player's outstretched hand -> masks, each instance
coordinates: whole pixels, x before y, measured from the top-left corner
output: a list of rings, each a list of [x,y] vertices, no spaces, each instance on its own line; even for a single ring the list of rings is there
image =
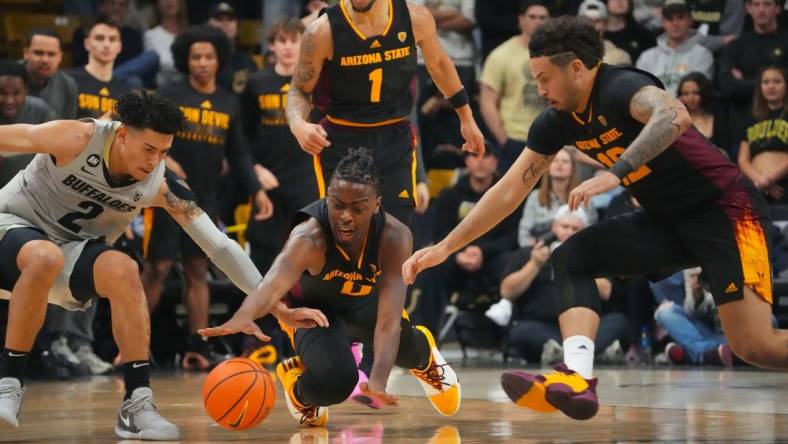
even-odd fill
[[[325,328],[329,326],[329,322],[326,316],[320,310],[303,307],[297,308],[289,308],[279,311],[276,315],[277,319],[294,328],[306,328],[323,327]]]
[[[462,119],[460,131],[462,136],[466,142],[463,144],[462,149],[467,152],[481,156],[485,151],[484,138],[480,130],[474,120],[472,119]]]
[[[267,342],[271,340],[271,338],[264,334],[251,317],[250,317],[236,313],[232,318],[220,326],[198,329],[197,333],[204,337],[221,336],[239,333],[243,333],[253,335],[262,342]]]
[[[588,206],[593,196],[600,195],[617,187],[622,182],[616,175],[605,170],[594,177],[583,182],[572,190],[569,195],[568,204],[570,210],[574,211],[581,205]]]
[[[303,122],[292,128],[292,133],[296,138],[302,150],[312,155],[320,154],[324,148],[330,145],[330,143],[327,138],[327,133],[324,128],[320,125],[307,122]]]
[[[270,218],[273,214],[274,209],[273,204],[267,194],[262,189],[255,194],[255,203],[259,211],[254,215],[254,219],[258,221],[263,220]]]
[[[407,285],[413,284],[417,275],[426,268],[430,268],[443,262],[448,258],[448,253],[438,244],[417,251],[403,264],[402,269],[403,279]]]
[[[398,406],[398,400],[396,396],[386,393],[385,390],[377,390],[370,388],[368,383],[360,383],[359,386],[360,391],[365,395],[373,399],[379,400],[383,405],[390,406]]]

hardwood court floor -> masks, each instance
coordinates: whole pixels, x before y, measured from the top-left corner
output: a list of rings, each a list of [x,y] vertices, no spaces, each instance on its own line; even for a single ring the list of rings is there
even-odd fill
[[[575,422],[559,414],[538,414],[517,408],[509,402],[499,385],[500,368],[456,367],[464,386],[461,411],[453,418],[440,417],[423,396],[417,382],[408,374],[395,369],[388,390],[400,395],[400,407],[376,411],[351,403],[332,407],[330,425],[323,429],[303,429],[287,412],[279,386],[274,411],[260,426],[248,432],[231,432],[214,425],[203,411],[200,394],[204,374],[156,376],[153,380],[156,402],[162,413],[179,425],[183,442],[237,442],[311,444],[429,443],[434,444],[510,442],[515,443],[546,442],[788,442],[788,373],[753,371],[726,371],[622,368],[598,370],[602,406],[598,415],[590,421]],[[113,431],[116,412],[122,395],[122,378],[97,377],[85,381],[53,383],[30,382],[20,427],[16,429],[0,428],[0,442],[19,442],[34,443],[55,442],[102,443],[119,441]]]

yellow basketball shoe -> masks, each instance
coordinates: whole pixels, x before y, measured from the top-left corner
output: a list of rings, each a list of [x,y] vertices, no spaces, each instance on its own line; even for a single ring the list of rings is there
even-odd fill
[[[502,387],[511,400],[521,407],[526,407],[538,412],[551,412],[560,410],[569,417],[579,420],[591,419],[597,412],[599,407],[596,392],[597,378],[588,380],[568,368],[562,363],[555,367],[554,371],[545,375],[534,375],[523,371],[513,370],[506,371],[501,378]]]
[[[423,370],[411,369],[411,373],[418,379],[428,398],[437,411],[445,416],[452,416],[459,410],[461,399],[461,387],[456,374],[439,352],[432,334],[426,327],[416,326],[415,328],[422,332],[427,338],[431,353],[427,367]]]
[[[310,426],[319,427],[324,426],[328,423],[329,417],[328,408],[304,404],[297,399],[294,393],[295,384],[305,369],[299,357],[295,356],[287,359],[281,362],[277,365],[276,372],[278,378],[282,383],[286,395],[285,398],[288,408],[292,416],[300,421],[301,424]]]

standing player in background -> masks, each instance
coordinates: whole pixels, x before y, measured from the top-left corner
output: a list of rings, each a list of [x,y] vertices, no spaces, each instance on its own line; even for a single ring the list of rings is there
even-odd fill
[[[115,62],[122,48],[121,35],[119,25],[105,16],[100,16],[95,20],[86,26],[84,42],[74,42],[74,44],[83,44],[88,54],[88,61],[85,66],[71,69],[67,72],[75,81],[77,85],[77,118],[97,118],[111,113],[118,98],[123,94],[131,89],[125,81],[114,77],[113,72]]]
[[[301,37],[305,28],[297,18],[288,18],[274,24],[268,34],[268,46],[275,57],[276,63],[249,77],[242,101],[245,129],[250,141],[250,148],[256,172],[273,203],[274,209],[272,217],[262,221],[250,217],[245,236],[251,247],[251,257],[261,272],[268,270],[287,239],[292,217],[299,210],[318,198],[311,156],[302,151],[288,127],[285,112],[285,106],[291,80],[299,55]]]
[[[177,36],[172,46],[172,50],[176,68],[185,75],[185,79],[170,84],[160,90],[160,94],[178,104],[186,119],[186,127],[175,135],[168,165],[177,174],[187,180],[197,198],[199,206],[213,217],[217,210],[217,187],[225,156],[229,162],[232,173],[238,176],[255,202],[258,209],[257,219],[271,217],[272,205],[253,170],[244,139],[240,115],[240,105],[234,94],[218,85],[216,81],[217,73],[226,62],[230,51],[230,42],[220,29],[204,25],[188,28]],[[182,261],[185,278],[185,301],[188,319],[188,347],[183,359],[183,369],[205,370],[219,363],[222,357],[212,351],[208,343],[196,334],[197,329],[207,327],[210,296],[206,277],[208,270],[208,259],[195,242],[188,238],[173,218],[161,209],[150,209],[145,212],[146,231],[143,248],[147,264],[142,275],[151,312],[155,309],[159,301],[163,282],[174,260],[178,258]]]
[[[437,86],[453,105],[460,119],[462,136],[466,139],[465,150],[479,154],[484,150],[483,137],[473,118],[467,93],[460,82],[455,67],[438,42],[434,18],[427,7],[409,4],[404,0],[340,0],[308,27],[302,39],[300,56],[288,96],[287,115],[290,128],[302,149],[314,157],[314,167],[321,198],[325,196],[325,186],[339,161],[347,154],[348,148],[362,146],[372,149],[376,165],[383,178],[382,198],[385,210],[408,226],[414,209],[416,189],[416,157],[414,132],[406,118],[411,113],[413,102],[410,87],[417,68],[416,44],[423,53],[426,66]],[[319,125],[307,121],[311,106],[308,98],[311,93],[314,104],[326,117]]]
[[[436,245],[416,252],[402,267],[406,282],[411,282],[419,271],[442,262],[452,253],[490,229],[518,207],[561,148],[571,144],[610,168],[570,191],[569,204],[571,210],[620,185],[628,186],[644,209],[606,220],[576,233],[555,250],[552,257],[561,332],[563,337],[564,362],[548,375],[534,375],[520,371],[507,371],[502,378],[503,389],[516,404],[543,412],[559,410],[575,419],[591,419],[599,408],[593,376],[594,340],[599,324],[600,298],[593,278],[667,274],[699,264],[707,273],[723,329],[733,351],[746,361],[762,367],[788,369],[788,331],[771,327],[772,272],[769,260],[771,229],[769,210],[762,195],[722,153],[695,129],[684,105],[668,94],[655,76],[637,69],[603,64],[604,46],[598,32],[587,18],[560,17],[538,28],[529,44],[532,74],[551,108],[541,113],[530,129],[526,149],[506,175],[487,193],[460,225]]]

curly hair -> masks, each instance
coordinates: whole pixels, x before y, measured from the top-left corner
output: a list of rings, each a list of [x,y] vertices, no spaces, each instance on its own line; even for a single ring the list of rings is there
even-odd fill
[[[364,147],[350,149],[347,155],[340,160],[332,176],[332,180],[343,180],[349,182],[370,185],[374,188],[378,195],[381,195],[382,184],[382,180],[370,150]]]
[[[185,126],[185,117],[179,108],[171,101],[155,93],[142,90],[127,92],[120,97],[115,106],[115,112],[122,124],[138,129],[150,129],[161,134],[174,134]]]
[[[23,66],[18,63],[14,62],[10,60],[0,60],[0,77],[16,77],[21,78],[26,88],[29,84],[29,78],[27,70]]]
[[[602,38],[591,20],[585,17],[563,16],[548,21],[544,24],[538,27],[531,37],[529,44],[530,58],[548,56],[551,62],[557,66],[564,67],[577,57],[589,70],[601,62],[604,55],[604,46]]]
[[[189,72],[189,67],[188,63],[190,50],[193,44],[199,42],[206,42],[211,44],[216,52],[219,64],[218,70],[221,70],[230,59],[232,49],[231,42],[223,31],[215,27],[207,25],[191,26],[178,34],[172,44],[171,49],[176,69],[187,76]]]

